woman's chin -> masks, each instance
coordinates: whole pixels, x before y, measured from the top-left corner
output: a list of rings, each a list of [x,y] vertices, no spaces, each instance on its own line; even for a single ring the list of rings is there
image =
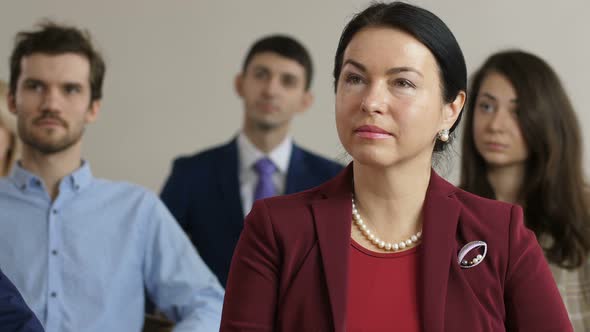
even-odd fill
[[[394,162],[391,157],[385,156],[381,154],[373,152],[363,152],[359,153],[351,154],[354,162],[360,165],[366,166],[373,167],[385,168],[393,164]]]

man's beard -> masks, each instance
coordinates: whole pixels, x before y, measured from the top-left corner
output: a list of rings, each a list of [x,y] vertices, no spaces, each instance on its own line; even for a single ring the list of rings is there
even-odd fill
[[[66,132],[63,136],[56,140],[49,138],[50,134],[46,135],[42,134],[38,135],[34,133],[32,127],[35,126],[35,122],[42,120],[43,117],[33,121],[32,126],[28,128],[23,121],[19,121],[18,128],[19,136],[24,144],[44,154],[54,154],[66,150],[80,141],[84,131],[84,127],[82,125],[78,130],[71,132],[70,128],[65,121],[59,119]],[[54,129],[39,129],[39,131],[46,130],[56,130]],[[52,116],[43,116],[47,118]]]
[[[262,132],[271,132],[286,125],[289,121],[290,120],[280,119],[255,119],[254,118],[253,123],[257,130],[258,130]]]
[[[254,124],[256,124],[257,129],[264,132],[268,132],[272,131],[278,127],[280,127],[280,124],[274,123],[267,121],[258,121]]]

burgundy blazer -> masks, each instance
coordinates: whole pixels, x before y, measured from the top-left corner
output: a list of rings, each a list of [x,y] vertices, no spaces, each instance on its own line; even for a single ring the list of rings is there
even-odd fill
[[[423,208],[422,273],[419,277],[420,318],[424,332],[461,331],[560,331],[572,331],[568,316],[546,261],[533,233],[524,226],[522,210],[517,206],[482,198],[458,189],[432,172]],[[222,313],[221,331],[346,331],[348,257],[351,238],[351,220],[352,166],[346,169],[335,178],[318,187],[296,194],[257,201],[246,221],[232,261]],[[485,259],[478,265],[470,269],[462,269],[457,261],[458,252],[465,244],[477,240],[486,241],[488,250]]]

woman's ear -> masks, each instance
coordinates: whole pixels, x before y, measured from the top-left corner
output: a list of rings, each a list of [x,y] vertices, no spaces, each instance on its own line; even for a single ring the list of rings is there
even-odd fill
[[[442,121],[440,129],[449,129],[453,126],[460,114],[463,108],[466,99],[466,95],[465,91],[459,91],[454,101],[448,103],[443,106],[443,114]]]

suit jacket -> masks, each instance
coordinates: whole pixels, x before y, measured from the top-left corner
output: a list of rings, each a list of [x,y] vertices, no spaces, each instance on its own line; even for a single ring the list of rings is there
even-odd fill
[[[203,259],[217,276],[221,284],[225,286],[233,253],[243,227],[243,210],[240,193],[238,149],[236,138],[227,144],[187,157],[181,157],[174,161],[172,172],[165,185],[161,195],[162,199],[189,236]],[[318,185],[338,174],[342,166],[305,150],[294,144],[291,155],[287,173],[285,190],[287,194],[302,191]]]
[[[16,288],[6,276],[0,271],[0,331],[13,332],[43,332],[43,328],[42,326],[34,314],[28,307]]]
[[[453,186],[432,172],[423,207],[423,229],[421,265],[418,286],[422,331],[431,332],[454,331],[571,331],[571,324],[542,252],[533,233],[524,227],[522,211],[520,207],[475,196]],[[227,285],[220,331],[345,331],[346,323],[348,256],[351,238],[351,218],[352,166],[338,176],[320,187],[294,195],[273,198],[257,201],[245,222],[245,227],[236,249]],[[476,240],[486,241],[488,247],[487,256],[480,264],[470,269],[462,269],[457,261],[458,252],[465,244]]]

